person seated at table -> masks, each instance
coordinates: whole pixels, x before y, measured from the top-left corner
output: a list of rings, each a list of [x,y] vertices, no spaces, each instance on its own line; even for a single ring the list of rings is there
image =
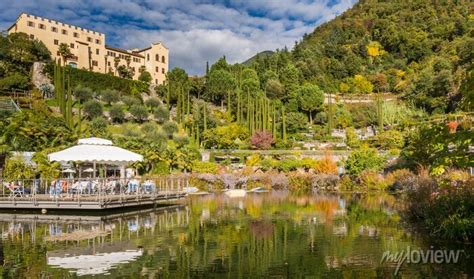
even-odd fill
[[[57,179],[59,180],[53,180],[51,184],[50,191],[50,197],[58,197],[61,193],[62,188],[61,185],[61,180]]]
[[[145,192],[150,193],[154,192],[155,190],[155,184],[151,179],[147,179],[144,183],[143,185],[144,187]]]
[[[140,185],[139,181],[135,178],[134,178],[129,181],[128,186],[127,193],[132,193],[137,192],[138,188]]]

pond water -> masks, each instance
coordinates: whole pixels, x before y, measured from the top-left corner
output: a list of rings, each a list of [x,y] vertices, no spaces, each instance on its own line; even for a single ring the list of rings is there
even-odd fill
[[[360,278],[388,277],[423,278],[430,277],[471,278],[474,274],[472,247],[460,245],[441,243],[437,240],[425,239],[415,234],[401,222],[397,210],[399,198],[386,194],[368,195],[348,195],[322,194],[310,196],[293,196],[279,192],[261,194],[254,194],[238,199],[215,195],[188,198],[182,205],[167,208],[151,209],[123,212],[115,211],[99,216],[76,215],[52,212],[41,214],[10,212],[0,213],[0,227],[2,231],[0,268],[2,278],[73,278],[77,277],[144,278]],[[403,262],[395,274],[398,262],[381,260],[386,252],[426,251],[445,250],[462,250],[456,263],[428,264]]]

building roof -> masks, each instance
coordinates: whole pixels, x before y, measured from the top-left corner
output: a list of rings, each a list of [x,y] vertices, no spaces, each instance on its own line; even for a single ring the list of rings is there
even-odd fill
[[[104,139],[96,138],[90,138],[86,139],[80,139],[77,145],[55,153],[48,154],[49,161],[66,162],[93,162],[110,164],[123,165],[139,161],[143,161],[143,156],[139,154],[117,147],[112,145],[112,142]]]
[[[43,19],[48,21],[52,21],[58,24],[63,24],[69,27],[74,28],[79,28],[84,31],[89,32],[96,33],[105,36],[105,34],[97,31],[85,28],[70,24],[66,23],[56,20],[44,17],[38,16],[24,12],[23,12],[19,14],[15,21],[7,30],[8,31],[15,26],[18,20],[23,14],[28,16],[28,15],[36,18]]]
[[[105,48],[113,51],[119,52],[130,55],[136,56],[142,58],[144,58],[144,56],[135,52],[132,52],[127,50],[114,47],[107,45],[105,45]]]
[[[169,49],[161,42],[156,42],[158,43],[151,43],[153,44],[148,47],[138,50],[137,52],[141,52],[151,49],[153,45],[162,45],[165,49]]]

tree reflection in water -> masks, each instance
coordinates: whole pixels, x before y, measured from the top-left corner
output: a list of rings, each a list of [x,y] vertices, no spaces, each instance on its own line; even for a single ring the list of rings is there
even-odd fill
[[[298,278],[306,276],[325,277],[391,277],[395,267],[391,264],[381,264],[380,260],[384,251],[403,251],[407,246],[424,248],[430,242],[412,235],[401,225],[397,210],[398,202],[397,197],[385,194],[357,195],[322,194],[310,196],[291,196],[282,192],[248,195],[244,198],[232,199],[217,195],[189,198],[182,207],[156,211],[152,209],[125,213],[114,213],[108,216],[64,216],[16,214],[1,214],[3,265],[0,269],[4,278],[42,277],[65,278],[80,275],[106,274],[112,277],[150,277],[181,278],[196,277],[217,278],[221,277],[240,278],[284,277]],[[427,276],[443,274],[443,269],[455,274],[469,274],[473,270],[468,263],[462,262],[454,266],[402,265],[401,276]],[[93,262],[87,272],[81,268],[81,262]]]

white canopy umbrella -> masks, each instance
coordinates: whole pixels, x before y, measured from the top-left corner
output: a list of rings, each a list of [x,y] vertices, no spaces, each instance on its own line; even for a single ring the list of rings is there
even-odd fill
[[[56,161],[61,163],[72,162],[84,162],[93,163],[94,167],[94,174],[95,176],[96,163],[103,164],[117,165],[123,167],[131,163],[143,161],[143,156],[139,154],[129,151],[119,147],[113,146],[111,141],[105,139],[95,138],[89,138],[85,139],[80,139],[78,142],[79,144],[61,151],[49,154],[48,157],[49,161]]]
[[[72,178],[73,177],[73,173],[75,173],[75,170],[69,168],[61,171],[63,172],[61,173],[65,173],[69,174],[69,178]]]

